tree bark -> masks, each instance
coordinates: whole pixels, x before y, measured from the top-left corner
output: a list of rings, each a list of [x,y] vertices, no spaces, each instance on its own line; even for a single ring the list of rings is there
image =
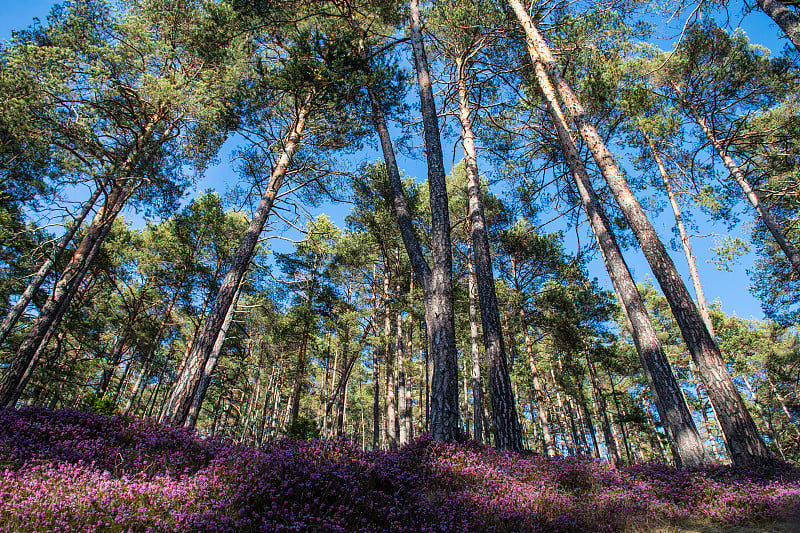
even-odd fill
[[[405,357],[404,373],[406,382],[405,393],[406,397],[405,406],[406,411],[403,415],[403,419],[406,427],[406,434],[409,441],[414,438],[413,409],[413,379],[409,371],[412,365],[414,344],[413,343],[413,324],[414,322],[413,309],[409,309],[407,313],[406,341],[405,346],[406,350]],[[414,289],[414,279],[412,275],[410,281],[409,294],[412,294]]]
[[[44,262],[30,280],[27,286],[5,318],[0,326],[0,346],[4,343],[7,337],[30,302],[35,292],[41,285],[63,253],[66,247],[70,243],[86,217],[104,190],[105,183],[98,185],[96,189],[62,237],[58,241],[52,253]]]
[[[516,409],[516,402],[512,391],[498,306],[482,197],[467,90],[466,77],[467,64],[463,56],[456,60],[458,80],[459,117],[462,128],[462,142],[464,150],[466,174],[468,181],[469,215],[474,267],[478,290],[482,328],[488,368],[489,388],[491,392],[494,443],[496,448],[521,452],[523,450],[522,435]]]
[[[789,7],[779,0],[756,0],[759,7],[766,14],[779,26],[794,45],[796,49],[800,51],[800,19]]]
[[[587,146],[633,231],[649,264],[667,299],[687,345],[700,371],[705,387],[718,414],[722,428],[727,437],[734,463],[743,465],[768,461],[773,458],[760,436],[736,388],[715,344],[703,322],[671,259],[601,137],[594,126],[590,124],[581,103],[559,70],[546,43],[533,25],[527,12],[519,0],[509,0],[524,29],[531,58],[537,69],[546,68],[555,83],[573,121]],[[670,441],[689,453],[689,462],[682,461],[686,466],[702,462],[705,452],[692,418],[680,415],[680,428],[672,434]],[[681,403],[686,413],[685,400],[680,402],[677,397],[669,405],[676,406]],[[672,425],[670,418],[663,418],[666,427]],[[675,393],[683,395],[678,387]],[[673,412],[665,414],[672,418]]]
[[[300,104],[279,158],[272,172],[265,191],[255,212],[240,242],[231,266],[220,287],[202,331],[187,358],[182,372],[172,389],[160,422],[180,426],[186,422],[188,411],[206,363],[212,352],[220,334],[221,328],[235,295],[253,256],[259,237],[271,211],[274,202],[299,143],[314,96],[311,90]]]
[[[800,439],[800,425],[795,417],[793,417],[787,406],[784,398],[767,372],[767,380],[770,386],[772,392],[780,404],[782,410],[793,430],[799,441]]]
[[[381,366],[379,353],[379,349],[375,346],[372,347],[373,359],[372,363],[373,385],[373,426],[372,445],[373,449],[377,449],[380,445],[380,435],[381,429],[380,422],[381,418],[380,413],[380,366]]]
[[[390,301],[390,273],[388,265],[386,265],[383,281],[382,303],[384,316],[383,343],[385,382],[385,407],[384,428],[386,435],[386,444],[391,451],[397,449],[397,401],[395,387],[395,353],[394,348],[396,343],[392,342],[392,326]]]
[[[607,218],[600,204],[574,142],[568,131],[566,120],[556,99],[555,92],[540,58],[528,42],[538,81],[546,100],[548,113],[552,119],[578,191],[613,285],[622,305],[623,311],[631,326],[631,333],[660,416],[665,423],[678,465],[693,466],[703,463],[707,456],[685,400],[647,313],[643,302],[620,250]],[[518,0],[509,0],[517,11],[517,6],[527,15]],[[529,16],[524,28],[533,28]]]
[[[765,429],[768,436],[774,444],[777,449],[782,460],[787,461],[783,450],[770,419],[765,412],[761,402],[758,397],[757,392],[753,387],[751,382],[752,378],[748,378],[748,376],[742,376],[742,380],[749,393],[759,415],[762,420]]]
[[[641,131],[647,142],[660,173],[669,199],[679,233],[683,249],[690,271],[691,276],[697,299],[698,306],[703,320],[712,338],[716,338],[715,333],[706,302],[695,259],[692,253],[688,235],[684,224],[682,215],[665,166],[651,138],[643,128]]]
[[[585,351],[586,359],[595,398],[599,409],[606,447],[609,458],[616,467],[622,466],[622,462],[619,454],[618,445],[609,416],[606,400],[602,393],[596,371],[594,360],[591,352],[591,348],[587,347]]]
[[[115,184],[110,192],[104,205],[95,216],[67,266],[61,274],[52,292],[43,306],[36,320],[18,349],[0,383],[0,404],[11,407],[15,401],[15,390],[24,388],[23,375],[31,373],[38,361],[37,352],[41,352],[52,333],[48,334],[49,330],[55,328],[69,305],[91,262],[98,252],[116,217],[134,189],[134,180],[130,179],[121,184]]]
[[[301,333],[301,339],[296,360],[293,393],[290,400],[291,406],[288,424],[290,425],[296,421],[299,415],[300,402],[303,395],[306,373],[307,353],[311,326],[308,318],[304,318],[303,327]]]
[[[467,258],[468,276],[469,313],[471,344],[471,360],[472,364],[471,375],[471,379],[473,403],[473,437],[477,442],[482,442],[483,432],[483,412],[482,408],[483,402],[482,396],[480,353],[478,342],[478,331],[476,301],[477,297],[477,286],[473,267],[472,260]]]
[[[220,333],[217,338],[214,346],[207,360],[199,379],[186,416],[184,427],[191,429],[195,427],[202,405],[204,399],[208,389],[222,349],[226,335],[235,314],[236,306],[240,295],[242,283],[240,282],[220,329]]]
[[[403,322],[402,313],[398,310],[396,313],[396,346],[395,350],[397,367],[397,386],[398,444],[401,446],[407,443],[409,439],[406,422],[405,418],[407,414],[406,377],[405,366],[406,368],[405,339],[403,333]],[[396,286],[396,294],[400,296],[400,284],[399,275]]]
[[[12,406],[24,386],[21,381],[32,373],[31,363],[36,364],[36,354],[43,350],[42,342],[51,336],[75,293],[74,287],[80,284],[92,260],[98,251],[118,214],[142,180],[130,176],[137,160],[143,155],[157,125],[164,116],[165,110],[160,105],[158,110],[147,120],[141,131],[137,134],[133,145],[117,171],[103,205],[96,214],[69,262],[63,271],[25,339],[19,347],[0,383],[0,405]]]
[[[520,320],[529,364],[532,377],[532,382],[537,414],[542,432],[542,437],[544,445],[544,452],[549,457],[554,457],[556,454],[556,447],[551,433],[548,409],[544,388],[541,383],[533,352],[533,346],[528,329],[524,307],[521,306],[519,310]],[[512,265],[512,269],[516,272],[516,270]]]
[[[430,430],[433,438],[447,442],[455,440],[460,433],[459,414],[458,358],[455,339],[452,278],[452,257],[446,180],[439,134],[438,120],[421,29],[418,0],[410,0],[410,25],[412,46],[422,111],[431,206],[431,243],[432,265],[429,276],[422,277],[426,303],[426,320],[428,324],[428,334],[434,365],[432,384]]]

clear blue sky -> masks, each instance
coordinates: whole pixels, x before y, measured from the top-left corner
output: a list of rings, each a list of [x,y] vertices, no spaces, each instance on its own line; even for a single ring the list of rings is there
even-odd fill
[[[711,257],[709,248],[714,245],[713,238],[695,239],[693,246],[708,301],[718,300],[726,313],[734,313],[743,318],[763,318],[759,302],[750,295],[747,289],[750,284],[747,268],[752,264],[752,256],[745,257],[733,268],[733,272],[721,272],[713,265],[707,262]],[[32,0],[18,1],[0,0],[0,11],[3,15],[0,21],[0,40],[10,39],[12,30],[26,28],[36,16],[44,23],[53,2],[49,0]],[[734,26],[740,26],[746,31],[752,42],[763,45],[777,53],[786,41],[778,38],[780,30],[762,13],[756,12],[743,16],[738,5],[730,9],[730,23]],[[205,178],[197,185],[197,190],[213,188],[222,194],[235,177],[223,157],[222,164],[208,171]],[[628,249],[626,256],[634,272],[634,277],[639,281],[651,276],[649,268],[640,253]],[[671,239],[673,220],[667,211],[653,222],[664,240]],[[424,177],[425,167],[420,161],[400,160],[409,175]],[[598,277],[605,286],[611,287],[601,261],[597,260],[590,265],[591,275]],[[688,272],[682,252],[672,252],[673,259],[688,283]],[[349,208],[337,208],[332,210],[329,206],[325,208],[338,224],[343,224],[343,218]],[[749,231],[746,221],[738,230],[738,236],[748,239]],[[724,228],[710,228],[708,232],[725,233]],[[669,40],[659,46],[667,49],[670,45]],[[568,238],[567,245],[574,244],[574,238]],[[452,148],[446,149],[446,154],[453,154]]]

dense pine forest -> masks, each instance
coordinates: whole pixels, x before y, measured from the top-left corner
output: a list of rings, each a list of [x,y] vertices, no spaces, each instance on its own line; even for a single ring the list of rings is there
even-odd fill
[[[668,2],[621,1],[419,0],[68,0],[0,45],[0,526],[15,531],[684,531],[741,526],[787,531],[800,521],[800,65],[800,7],[787,0]],[[700,256],[723,270],[746,269],[749,282],[707,300]],[[762,319],[742,318],[724,309],[748,292],[760,302]],[[767,49],[736,25],[757,18],[783,48]],[[228,176],[215,190],[198,188],[211,174]]]

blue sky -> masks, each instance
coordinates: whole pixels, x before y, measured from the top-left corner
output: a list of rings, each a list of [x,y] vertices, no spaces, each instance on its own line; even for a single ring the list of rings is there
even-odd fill
[[[745,318],[764,318],[759,302],[748,293],[750,282],[747,270],[752,264],[753,256],[746,256],[735,265],[732,272],[722,272],[708,262],[712,256],[709,248],[715,245],[714,238],[694,239],[693,246],[708,302],[718,301],[724,311]],[[43,23],[53,3],[49,0],[36,0],[16,1],[0,0],[0,11],[3,15],[0,25],[0,40],[10,39],[12,29],[26,28],[37,16]],[[780,30],[761,11],[742,16],[740,7],[731,7],[730,12],[730,25],[744,28],[753,43],[761,44],[777,53],[786,41],[778,38]],[[196,192],[214,188],[222,195],[230,184],[235,182],[236,177],[223,155],[221,164],[208,170],[205,176],[196,186]],[[649,268],[641,254],[635,250],[631,249],[624,252],[638,282],[652,277]],[[665,241],[671,239],[674,220],[668,210],[654,220],[654,225]],[[425,178],[425,166],[423,161],[398,158],[408,175]],[[597,277],[603,285],[610,288],[610,283],[601,261],[595,260],[590,265],[590,274]],[[344,206],[324,206],[324,210],[341,226],[349,207]],[[672,257],[690,287],[688,272],[682,252],[673,250]],[[749,234],[749,217],[745,216],[734,234],[747,240]],[[574,231],[567,237],[567,248],[575,245]],[[709,228],[708,232],[726,233],[725,228]],[[670,42],[666,40],[656,44],[663,48],[669,48]],[[453,153],[452,145],[445,149],[446,158]],[[585,243],[588,237],[584,235],[580,239]],[[460,148],[456,153],[456,161],[460,156]],[[560,228],[552,227],[547,231],[555,231]],[[128,214],[126,218],[135,218],[134,214]],[[494,193],[502,196],[501,190]],[[444,161],[448,166],[452,161]]]

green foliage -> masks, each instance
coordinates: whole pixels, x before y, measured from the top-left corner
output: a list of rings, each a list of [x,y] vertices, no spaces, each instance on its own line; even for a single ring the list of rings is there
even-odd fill
[[[730,265],[736,261],[741,256],[747,254],[750,250],[749,244],[737,237],[725,236],[722,242],[716,246],[711,248],[715,255],[713,259],[708,261],[716,265],[718,270],[727,271],[731,271]]]
[[[300,414],[290,425],[285,428],[284,432],[287,437],[294,440],[307,441],[320,438],[320,434],[314,421]]]
[[[119,414],[118,408],[112,400],[107,398],[100,398],[95,392],[86,394],[83,398],[82,403],[84,410],[90,411],[102,415],[115,415]]]

